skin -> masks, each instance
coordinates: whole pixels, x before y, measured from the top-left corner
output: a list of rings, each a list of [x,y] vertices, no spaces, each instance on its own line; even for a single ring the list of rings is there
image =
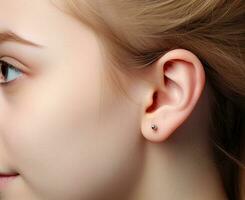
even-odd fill
[[[207,123],[209,112],[208,97],[208,88],[204,89],[206,82],[203,66],[193,53],[183,49],[173,50],[163,56],[151,67],[127,76],[117,71],[121,83],[131,98],[131,100],[116,91],[111,81],[105,78],[107,73],[105,60],[102,56],[98,38],[95,33],[45,0],[13,0],[5,1],[1,0],[0,31],[11,30],[20,36],[44,46],[40,49],[10,41],[0,44],[1,60],[5,60],[23,70],[23,75],[8,86],[0,86],[0,171],[11,171],[19,173],[18,177],[0,191],[2,200],[18,199],[23,200],[80,200],[127,199],[131,200],[186,199],[226,199],[209,151]],[[151,128],[153,122],[159,128],[155,133]],[[152,97],[155,92],[159,93],[156,99]]]

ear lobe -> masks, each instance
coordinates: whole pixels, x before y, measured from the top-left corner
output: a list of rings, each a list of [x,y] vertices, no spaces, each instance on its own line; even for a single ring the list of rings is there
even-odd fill
[[[157,74],[151,77],[160,80],[155,80],[151,89],[151,99],[147,99],[146,102],[151,102],[151,105],[146,107],[145,112],[142,118],[142,123],[141,127],[143,136],[148,140],[154,142],[161,142],[166,139],[188,118],[195,106],[203,90],[205,83],[205,72],[201,63],[197,57],[189,51],[182,49],[176,49],[169,52],[159,59],[159,62],[154,63],[152,67],[153,73],[149,74]],[[156,131],[152,129],[152,125],[156,125],[158,127]],[[162,75],[158,73],[162,71]],[[159,70],[159,68],[163,69]]]

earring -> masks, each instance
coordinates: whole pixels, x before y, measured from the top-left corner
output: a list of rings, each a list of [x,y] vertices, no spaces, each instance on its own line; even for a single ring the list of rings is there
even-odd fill
[[[155,124],[152,124],[151,127],[155,132],[158,128]]]

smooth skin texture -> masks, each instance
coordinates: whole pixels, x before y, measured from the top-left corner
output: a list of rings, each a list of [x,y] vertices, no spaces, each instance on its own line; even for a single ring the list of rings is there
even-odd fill
[[[23,70],[23,76],[7,86],[0,86],[0,172],[11,171],[17,172],[21,175],[0,192],[2,200],[106,200],[113,199],[144,200],[177,199],[214,200],[225,199],[224,193],[210,154],[207,128],[208,116],[207,90],[203,90],[206,82],[202,64],[193,53],[183,49],[173,50],[163,56],[149,68],[136,72],[131,77],[118,73],[122,84],[130,96],[131,100],[114,90],[111,83],[106,77],[106,66],[96,34],[76,20],[58,9],[47,0],[1,0],[0,15],[0,31],[12,31],[24,38],[44,46],[40,48],[26,45],[11,41],[3,42],[0,46],[1,59]],[[151,130],[152,122],[158,126],[157,133]],[[157,98],[152,97],[157,93]]]

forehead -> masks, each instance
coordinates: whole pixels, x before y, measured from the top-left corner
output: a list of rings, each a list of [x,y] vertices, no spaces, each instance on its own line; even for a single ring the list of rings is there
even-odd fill
[[[59,34],[59,37],[66,37],[69,32],[77,33],[81,34],[81,23],[76,20],[70,15],[66,12],[65,5],[63,0],[4,0],[0,0],[1,5],[0,8],[0,32],[4,32],[9,31],[13,32],[17,34],[23,38],[27,38],[33,41],[37,41],[41,44],[50,43],[48,42],[57,40],[57,34]],[[83,33],[85,30],[83,27]]]
[[[57,12],[50,2],[46,0],[17,0],[19,1],[13,0],[0,0],[1,5],[0,8],[0,31],[3,32],[10,30],[23,36],[23,34],[29,38],[35,34],[28,35],[28,33],[32,33],[37,31],[46,26],[53,23],[55,16]]]

